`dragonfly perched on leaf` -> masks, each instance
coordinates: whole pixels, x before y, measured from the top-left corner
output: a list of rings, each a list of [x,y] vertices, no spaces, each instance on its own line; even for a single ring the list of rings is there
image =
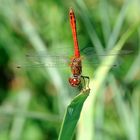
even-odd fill
[[[48,55],[44,52],[41,52],[36,54],[30,53],[26,54],[26,58],[27,57],[29,61],[33,62],[33,64],[28,64],[18,65],[17,68],[27,67],[31,68],[35,68],[43,66],[43,67],[46,66],[50,68],[55,67],[60,67],[67,66],[68,68],[68,64],[71,68],[72,75],[69,79],[69,82],[72,87],[76,87],[80,85],[82,79],[84,82],[84,88],[87,89],[85,88],[89,89],[89,77],[87,76],[83,76],[82,73],[82,61],[85,60],[81,55],[82,52],[87,58],[87,63],[93,63],[94,65],[98,65],[99,63],[93,58],[98,57],[100,57],[116,55],[129,55],[133,53],[133,50],[128,50],[116,51],[110,54],[109,54],[107,50],[104,54],[97,54],[93,52],[93,47],[87,47],[81,50],[79,48],[77,36],[76,25],[76,20],[74,12],[72,8],[70,8],[69,14],[70,22],[74,44],[74,52],[73,57],[69,58],[66,54],[62,55]],[[45,57],[45,63],[41,63],[40,59],[43,57]],[[117,66],[116,64],[113,66]],[[51,62],[50,60],[51,57]],[[63,50],[62,48],[61,50]],[[67,49],[68,51],[68,48]],[[86,81],[88,82],[85,82]]]

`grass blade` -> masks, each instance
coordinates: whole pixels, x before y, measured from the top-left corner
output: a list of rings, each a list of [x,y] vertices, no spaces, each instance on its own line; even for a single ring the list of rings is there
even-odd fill
[[[94,139],[94,132],[93,115],[94,115],[93,110],[94,106],[97,95],[97,93],[101,87],[104,81],[107,76],[108,73],[111,68],[111,67],[117,58],[117,54],[116,56],[110,57],[106,57],[102,63],[101,65],[96,72],[94,79],[90,82],[91,92],[90,96],[85,103],[85,105],[82,112],[81,117],[86,119],[86,122],[82,121],[83,124],[80,124],[86,131],[88,133],[85,139],[92,140]],[[129,28],[122,36],[112,51],[117,50],[121,50],[124,44],[127,40],[134,32],[137,28],[138,28],[139,24],[136,24]],[[111,66],[109,67],[103,67],[101,66],[105,64],[107,64]],[[93,87],[95,88],[92,88]]]
[[[72,139],[72,137],[74,133],[75,128],[80,116],[80,115],[84,102],[87,98],[89,94],[89,90],[85,91],[87,92],[82,91],[80,94],[75,97],[67,108],[66,114],[65,114],[63,122],[61,128],[58,140],[68,140]]]
[[[119,117],[120,115],[120,120],[122,123],[121,122],[122,126],[123,127],[124,127],[126,135],[128,140],[137,140],[137,131],[136,126],[134,122],[134,118],[132,110],[131,110],[127,104],[125,104],[124,100],[122,94],[123,96],[123,90],[120,86],[119,88],[115,82],[114,78],[111,78],[111,86],[113,94],[115,94],[115,98],[114,99],[118,113]],[[113,92],[114,91],[116,92]]]
[[[111,34],[110,35],[110,36],[107,46],[108,49],[112,48],[115,44],[117,40],[122,27],[124,22],[124,20],[126,16],[127,11],[130,4],[130,1],[128,0],[126,0],[121,10],[115,25],[113,30]]]
[[[102,28],[105,42],[107,44],[111,31],[111,25],[109,17],[109,12],[108,8],[109,10],[109,5],[107,1],[103,0],[100,1],[100,7],[99,5],[100,10],[99,8],[100,12],[100,15]]]

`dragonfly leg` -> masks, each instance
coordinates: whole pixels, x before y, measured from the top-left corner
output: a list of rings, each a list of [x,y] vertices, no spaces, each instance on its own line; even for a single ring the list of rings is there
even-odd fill
[[[87,90],[88,89],[89,90],[90,89],[89,86],[90,78],[87,76],[81,76],[82,80],[83,78],[83,83],[84,87],[83,85],[83,90]]]

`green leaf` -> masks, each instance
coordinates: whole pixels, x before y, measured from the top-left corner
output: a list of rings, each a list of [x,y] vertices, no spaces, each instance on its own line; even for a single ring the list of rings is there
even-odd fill
[[[57,139],[62,140],[68,140],[72,139],[72,137],[74,133],[75,128],[80,116],[80,115],[83,105],[89,94],[90,90],[85,90],[87,91],[83,91],[74,98],[70,104],[71,105],[68,105],[65,116],[64,117],[63,121],[59,135],[59,138]]]

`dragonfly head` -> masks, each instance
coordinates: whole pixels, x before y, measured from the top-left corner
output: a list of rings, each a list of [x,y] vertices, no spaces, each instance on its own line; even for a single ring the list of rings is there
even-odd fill
[[[76,76],[71,77],[69,78],[69,82],[72,87],[77,87],[81,82],[80,78]]]

